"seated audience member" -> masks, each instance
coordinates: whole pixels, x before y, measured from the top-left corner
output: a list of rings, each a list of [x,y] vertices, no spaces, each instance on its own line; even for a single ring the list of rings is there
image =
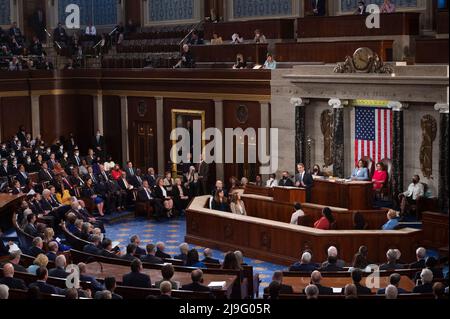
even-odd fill
[[[196,31],[192,32],[191,36],[187,43],[189,45],[203,45],[204,43],[204,41],[200,36],[199,32],[195,30]]]
[[[237,192],[236,192],[232,194],[232,200],[230,204],[230,208],[232,213],[234,214],[246,216],[247,214],[245,204],[241,198],[241,194]]]
[[[39,232],[37,230],[36,224],[37,218],[35,214],[29,214],[27,217],[27,223],[25,227],[24,228],[24,232],[31,236],[35,237],[39,236]]]
[[[43,267],[41,267],[36,270],[37,280],[36,282],[30,284],[28,288],[38,287],[41,293],[49,294],[64,295],[66,295],[65,294],[64,290],[49,284],[46,282],[48,278],[48,272],[47,268]]]
[[[389,0],[384,0],[384,2],[382,6],[381,7],[380,12],[383,13],[395,13],[396,11],[396,9],[395,4],[394,4]]]
[[[184,186],[180,177],[175,179],[175,184],[172,189],[172,193],[173,197],[174,205],[177,211],[178,211],[182,214],[184,214],[184,212],[189,204],[189,200],[188,191]]]
[[[388,181],[388,176],[383,163],[377,163],[376,165],[376,169],[372,178],[373,187],[374,191],[379,191],[383,188],[384,188],[386,184]]]
[[[202,270],[198,269],[192,271],[191,275],[192,283],[190,284],[183,285],[181,289],[184,290],[188,291],[201,292],[211,292],[211,289],[208,287],[203,285],[203,274]]]
[[[66,299],[71,300],[75,300],[79,299],[79,297],[78,290],[75,288],[68,288],[65,293]]]
[[[13,265],[14,269],[16,272],[27,273],[27,269],[20,264],[21,254],[22,254],[21,250],[17,250],[10,253],[9,258],[9,262]]]
[[[217,35],[219,34],[215,32],[213,34],[213,38],[211,40],[211,44],[214,45],[221,45],[223,44],[223,40],[221,36]]]
[[[92,236],[91,238],[91,242],[83,247],[83,251],[86,253],[94,255],[101,255],[102,251],[100,247],[101,241],[101,240],[100,236]]]
[[[351,273],[351,275],[353,283],[357,290],[357,295],[371,295],[372,293],[371,289],[368,288],[362,285],[361,286],[362,276],[362,271],[358,269],[354,269]],[[344,288],[342,292],[345,293],[345,292]]]
[[[395,230],[395,228],[399,225],[399,221],[398,214],[396,211],[391,209],[391,210],[388,211],[387,216],[388,221],[382,226],[382,230]]]
[[[123,278],[122,282],[124,286],[132,287],[145,288],[151,288],[151,281],[150,277],[146,274],[142,273],[143,267],[142,268],[142,263],[140,260],[136,259],[132,261],[131,266],[131,272],[123,276]]]
[[[154,264],[163,264],[164,262],[162,258],[155,256],[156,252],[156,248],[155,245],[151,244],[148,244],[146,247],[147,254],[141,256],[141,261],[145,263]]]
[[[175,258],[173,259],[182,260],[185,264],[188,257],[189,247],[190,246],[186,243],[183,243],[179,245],[180,254],[173,257]]]
[[[95,294],[95,299],[98,300],[112,300],[113,298],[112,293],[110,291],[106,290],[102,291],[100,291]]]
[[[194,68],[195,66],[195,62],[194,57],[190,50],[190,48],[188,44],[184,44],[182,50],[181,57],[179,61],[174,67],[175,68]]]
[[[420,177],[417,175],[415,175],[412,180],[412,182],[408,187],[407,191],[406,191],[398,196],[401,202],[400,207],[402,215],[402,216],[409,212],[410,206],[416,204],[418,200],[424,196],[424,186],[420,181]]]
[[[396,287],[392,285],[388,285],[385,290],[385,295],[386,299],[397,299],[398,297],[398,291],[397,287]]]
[[[334,260],[336,260],[335,265],[340,268],[344,268],[346,264],[344,260],[338,258],[338,251],[336,247],[334,246],[330,246],[327,251],[327,253],[328,259],[322,263],[321,267],[324,268],[325,268],[328,266],[329,262],[329,258],[331,257],[334,264]]]
[[[26,286],[25,282],[21,279],[14,278],[14,274],[15,272],[13,264],[9,263],[3,265],[3,278],[0,278],[0,284],[7,285],[10,289],[25,290],[27,289]]]
[[[325,207],[322,211],[322,216],[319,220],[315,222],[314,227],[314,228],[318,229],[327,230],[333,229],[332,228],[335,223],[335,220],[332,213],[331,209],[327,207]]]
[[[394,273],[389,276],[389,283],[397,288],[398,295],[399,294],[406,294],[410,292],[408,292],[402,288],[399,287],[399,286],[401,279],[401,275],[397,273]],[[378,295],[385,295],[386,291],[386,289],[384,288],[380,288],[377,292]]]
[[[198,251],[195,249],[193,249],[189,251],[187,255],[186,264],[187,267],[200,268],[206,268],[205,264],[202,262],[200,262],[199,257]]]
[[[131,243],[127,245],[126,250],[126,254],[121,257],[122,259],[130,261],[132,261],[137,258],[136,257],[135,255],[137,246],[134,244]]]
[[[319,295],[332,295],[333,293],[333,289],[329,287],[323,286],[320,284],[322,277],[321,273],[318,271],[314,271],[311,275],[311,284],[316,286],[318,289]],[[305,288],[305,292],[306,294],[306,290]]]
[[[352,180],[359,181],[365,181],[369,180],[369,172],[364,161],[359,159],[357,167],[353,170],[351,177]]]
[[[29,251],[29,255],[33,257],[37,257],[40,254],[45,254],[44,250],[43,249],[43,241],[41,237],[35,237],[32,242],[32,246]]]
[[[355,254],[352,265],[349,269],[350,272],[357,269],[367,273],[370,273],[371,271],[371,267],[370,269],[369,264],[365,256],[362,254],[358,252],[359,253]]]
[[[294,208],[295,212],[292,214],[290,224],[297,225],[298,225],[298,219],[301,217],[305,216],[305,214],[302,209],[302,207],[300,203],[295,203]]]
[[[255,178],[255,182],[254,185],[258,187],[263,187],[263,179],[261,174],[257,174]]]
[[[164,185],[164,181],[162,178],[158,178],[157,183],[157,184],[154,189],[154,193],[156,198],[162,201],[167,218],[171,218],[173,217],[173,213],[174,203],[172,198],[170,197],[168,192]]]
[[[346,300],[356,299],[358,298],[358,294],[357,287],[354,285],[356,284],[347,284],[343,289],[343,293],[345,297]]]
[[[295,185],[290,177],[289,172],[285,171],[282,173],[282,177],[281,179],[278,183],[278,186],[283,187],[292,187]]]
[[[66,31],[63,27],[62,23],[58,23],[58,25],[56,29],[55,29],[53,33],[53,37],[54,41],[58,42],[60,46],[66,46],[68,41],[68,37]]]
[[[266,183],[266,187],[274,187],[278,186],[278,181],[276,179],[276,174],[271,174],[269,177],[269,178]]]
[[[412,263],[409,265],[409,269],[422,269],[426,267],[426,256],[427,252],[425,248],[423,247],[419,247],[416,251],[416,262]]]
[[[204,255],[204,259],[202,261],[203,263],[208,264],[220,264],[220,261],[217,259],[215,259],[211,256],[213,256],[213,251],[211,249],[207,248],[206,248],[203,253]]]
[[[242,252],[238,250],[234,252],[236,258],[238,263],[241,267],[246,266],[248,265],[244,262],[244,257]]]
[[[358,5],[354,13],[356,15],[364,15],[368,14],[366,12],[366,6],[365,2],[361,0],[362,1],[358,1]]]
[[[100,216],[104,216],[104,202],[103,198],[98,195],[97,194],[92,178],[88,178],[84,186],[82,191],[83,197],[89,198],[92,199],[92,200],[96,207]]]
[[[155,256],[156,256],[163,259],[170,259],[172,258],[169,254],[165,253],[165,244],[162,242],[158,242],[156,245],[157,252],[156,250]]]
[[[105,287],[100,283],[97,280],[94,276],[88,275],[87,276],[87,271],[86,264],[84,263],[78,263],[79,272],[80,276],[80,281],[86,282],[90,282],[91,284],[92,289],[96,292],[105,290]],[[105,280],[105,285],[106,283],[106,278]],[[107,290],[109,290],[108,287]]]
[[[106,277],[104,281],[105,288],[106,290],[111,292],[112,298],[114,300],[121,300],[124,298],[114,292],[117,286],[115,277]]]
[[[274,70],[277,68],[277,63],[274,59],[272,54],[270,53],[268,53],[267,56],[267,58],[263,66],[263,69]]]
[[[166,281],[165,281],[160,284],[160,294],[157,298],[157,299],[162,300],[167,300],[176,299],[171,296],[172,289],[172,285],[170,282]]]
[[[1,284],[0,285],[0,300],[5,300],[9,299],[9,289],[10,289],[7,285]]]
[[[258,44],[263,44],[267,43],[267,40],[264,34],[258,29],[257,28],[254,32],[255,36],[254,38],[254,42]]]
[[[167,282],[171,283],[172,287],[173,290],[177,290],[179,288],[179,284],[177,282],[173,281],[172,282],[173,275],[174,277],[175,271],[173,265],[169,264],[165,264],[161,269],[162,280],[159,281],[155,283],[155,287],[158,288],[159,288],[162,282]]]
[[[112,240],[108,239],[109,238],[104,238],[101,244],[101,250],[100,254],[105,257],[111,258],[115,258],[120,257],[120,249],[117,248],[119,247],[113,247],[112,244]]]
[[[119,164],[115,164],[113,169],[111,171],[111,176],[114,180],[118,181],[122,176],[122,172],[120,168],[120,166]]]
[[[283,284],[283,272],[281,271],[275,271],[272,277],[272,282],[278,282],[280,285],[279,294],[293,294],[294,292],[292,286]],[[265,295],[267,293],[269,293],[269,288],[265,288],[264,291]]]
[[[433,278],[437,279],[441,279],[445,277],[441,268],[437,267],[438,262],[435,257],[431,256],[430,256],[426,258],[425,262],[425,266],[424,268],[431,270],[433,274]],[[419,273],[416,273],[415,280],[421,279],[420,278],[420,276],[421,272],[417,272]]]
[[[142,188],[138,191],[137,196],[137,202],[142,203],[148,203],[153,206],[154,210],[153,217],[158,221],[164,209],[162,199],[156,197],[155,193],[150,188],[148,180],[144,180],[143,183]]]
[[[317,270],[317,266],[313,263],[311,262],[312,258],[312,254],[308,252],[304,252],[301,257],[300,261],[290,266],[289,271],[296,272],[312,272],[316,270]]]
[[[317,164],[316,163],[313,167],[312,173],[311,173],[313,178],[321,177],[325,175],[321,172],[320,166]]]
[[[321,294],[318,286],[314,284],[311,284],[306,287],[304,293],[305,291],[306,299],[309,300],[314,300],[318,299],[319,295],[320,294]]]
[[[276,281],[272,281],[267,288],[263,289],[268,292],[269,296],[268,295],[268,299],[272,300],[276,300],[279,299],[280,289],[281,291],[281,285],[280,283]]]
[[[432,287],[434,297],[436,300],[447,299],[448,299],[446,295],[445,294],[445,286],[444,284],[440,282],[437,282],[433,284],[433,289]]]
[[[224,186],[224,184],[221,180],[217,180],[214,188],[211,194],[212,194],[213,197],[215,197],[217,192],[221,190],[225,191],[224,192],[225,197],[228,197],[228,193]]]
[[[146,250],[140,247],[141,241],[140,237],[137,235],[133,235],[130,239],[130,243],[134,244],[136,245],[136,249],[135,254],[141,256],[145,255],[146,254]]]
[[[66,261],[66,257],[63,255],[59,255],[55,260],[55,268],[51,269],[49,272],[49,276],[52,277],[61,278],[65,279],[70,274],[66,272],[65,269],[67,263]]]
[[[241,34],[237,33],[235,33],[232,35],[231,44],[240,44],[244,42],[244,38],[239,35]]]
[[[397,263],[398,259],[399,259],[398,252],[396,249],[389,249],[386,254],[387,260],[388,261],[380,266],[380,270],[392,270],[403,269],[403,265]]]
[[[245,69],[247,66],[245,61],[244,58],[243,54],[239,53],[236,57],[236,62],[233,66],[232,69]]]
[[[212,209],[224,212],[229,212],[231,211],[230,206],[228,203],[228,199],[225,196],[224,190],[217,190],[215,195],[212,201]]]

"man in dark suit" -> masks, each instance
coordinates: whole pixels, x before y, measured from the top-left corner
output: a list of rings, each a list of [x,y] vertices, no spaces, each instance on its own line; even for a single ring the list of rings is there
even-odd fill
[[[54,268],[49,271],[49,275],[50,277],[61,278],[65,279],[70,274],[65,271],[66,263],[66,257],[63,255],[59,255],[55,260],[55,268]]]
[[[156,245],[157,252],[156,250],[155,256],[160,258],[163,259],[171,259],[172,257],[168,254],[164,252],[165,250],[165,244],[162,242],[158,242]]]
[[[87,244],[83,247],[83,251],[86,253],[94,255],[99,255],[101,254],[101,250],[99,247],[101,240],[101,239],[99,236],[95,235],[91,237],[91,243]]]
[[[25,166],[23,165],[19,165],[18,169],[19,171],[17,175],[16,176],[16,181],[17,179],[20,183],[20,186],[23,187],[27,185],[29,181],[29,179],[28,175],[25,170]]]
[[[40,183],[51,182],[52,182],[54,178],[53,173],[48,170],[48,166],[46,162],[45,161],[42,165],[42,167],[38,174],[38,178]]]
[[[180,254],[173,257],[175,258],[173,259],[182,260],[185,264],[187,260],[187,256],[189,249],[189,245],[187,243],[183,243],[179,245]]]
[[[310,173],[306,172],[305,167],[303,163],[301,163],[297,165],[297,173],[295,176],[295,186],[300,188],[304,188],[306,191],[306,201],[309,202],[311,201],[311,191],[314,183],[312,175]]]
[[[48,278],[48,271],[45,267],[41,267],[36,270],[37,280],[36,282],[29,285],[29,288],[38,287],[41,293],[52,294],[63,295],[65,294],[64,290],[49,284],[46,282]]]
[[[45,252],[43,249],[43,241],[41,237],[35,237],[32,242],[32,246],[29,251],[29,255],[33,257],[37,257],[40,254],[44,254],[45,256]]]
[[[131,266],[131,272],[123,276],[123,278],[122,282],[124,286],[132,287],[145,288],[151,288],[151,280],[149,276],[140,272],[143,270],[142,263],[139,259],[136,259],[132,261]]]
[[[54,40],[58,42],[61,45],[66,46],[67,44],[68,39],[67,34],[65,29],[63,28],[62,23],[58,23],[58,25],[56,29],[54,30],[53,35]]]
[[[197,166],[197,170],[199,178],[199,180],[202,186],[202,190],[203,194],[209,194],[209,165],[204,159],[201,155],[200,160],[200,161]]]
[[[131,183],[132,183],[132,178],[135,176],[136,172],[135,168],[133,167],[133,163],[130,161],[127,162],[127,167],[125,169],[126,177],[128,182]]]
[[[56,258],[57,258],[58,254],[59,247],[57,242],[55,241],[51,241],[53,242],[48,243],[48,251],[46,255],[48,257],[49,261],[55,262]]]
[[[338,266],[337,263],[338,260],[337,257],[333,256],[329,256],[327,262],[321,265],[323,266],[320,269],[320,271],[325,272],[333,272],[344,271],[344,268]]]
[[[15,272],[27,273],[27,272],[26,268],[21,265],[20,262],[22,252],[19,250],[18,250],[10,253],[9,260],[9,262],[13,265]]]
[[[183,285],[181,289],[184,290],[188,291],[201,292],[211,292],[211,289],[208,287],[203,285],[203,274],[202,270],[198,269],[192,271],[191,276],[192,282],[191,284]]]
[[[354,284],[357,290],[357,295],[371,295],[372,293],[371,289],[368,288],[362,285],[361,286],[362,275],[362,271],[359,269],[355,269],[351,272],[351,276]],[[343,287],[342,292],[344,295],[345,288],[344,289]]]
[[[387,260],[388,261],[380,266],[380,270],[392,270],[403,269],[403,265],[397,263],[399,255],[398,254],[398,250],[394,249],[389,249],[386,254]]]
[[[413,290],[412,293],[430,294],[433,293],[433,272],[429,269],[423,269],[420,275],[421,283],[416,286]]]
[[[333,293],[333,289],[329,287],[323,286],[320,284],[322,277],[320,272],[318,271],[314,271],[311,275],[311,284],[315,285],[318,289],[319,291],[319,295],[332,295]]]
[[[10,289],[25,290],[27,289],[25,284],[23,280],[21,279],[14,278],[14,266],[10,263],[8,263],[3,266],[3,278],[0,279],[0,284],[3,284],[9,287]]]
[[[77,167],[81,166],[82,163],[79,150],[77,149],[75,149],[73,153],[73,155],[70,159],[70,163]]]
[[[105,140],[100,131],[97,131],[96,135],[93,140],[92,143],[93,148],[97,155],[103,158],[105,153]]]
[[[416,251],[416,255],[417,261],[409,265],[409,269],[422,269],[426,267],[425,263],[426,261],[426,249],[422,247],[419,247]]]
[[[279,293],[280,294],[293,294],[294,292],[292,286],[283,284],[283,272],[281,271],[275,271],[272,278],[272,282],[277,282],[280,284]],[[268,287],[264,289],[264,293],[266,294],[270,292],[269,291]]]
[[[112,295],[112,299],[115,300],[121,300],[124,298],[114,292],[117,286],[115,277],[107,277],[104,279],[104,283],[106,290],[110,291]]]
[[[125,260],[132,261],[135,259],[136,259],[135,252],[136,254],[136,245],[132,243],[131,243],[127,245],[126,250],[126,254],[121,257],[121,259]]]
[[[28,215],[27,216],[27,224],[24,229],[24,232],[28,234],[33,237],[38,237],[39,235],[35,224],[36,222],[36,215],[34,214],[30,214]]]
[[[203,263],[210,264],[220,264],[220,261],[212,257],[213,254],[211,249],[207,248],[206,248],[203,253],[205,257],[202,261]]]
[[[401,280],[401,278],[400,274],[396,273],[394,273],[390,275],[389,280],[390,284],[396,287],[397,287],[398,294],[406,294],[410,292],[408,292],[402,288],[399,287],[399,284]],[[377,295],[385,295],[386,288],[381,288],[377,291]]]
[[[307,252],[306,252],[304,253],[303,253],[300,261],[290,266],[289,271],[294,272],[311,272],[311,273],[316,270],[317,270],[317,265],[311,262],[312,257],[311,253]]]
[[[282,174],[282,179],[279,181],[278,186],[283,187],[293,187],[294,185],[293,181],[292,181],[288,172],[286,171],[285,170]]]
[[[130,239],[130,243],[134,244],[136,245],[136,249],[135,254],[141,256],[146,255],[146,250],[140,247],[141,241],[139,236],[137,235],[133,235]]]
[[[313,14],[316,16],[325,16],[326,14],[326,0],[312,0],[312,2]]]
[[[162,300],[167,300],[176,299],[171,296],[172,289],[172,285],[169,281],[165,281],[160,284],[160,290],[161,294],[157,297],[157,299]]]
[[[2,165],[0,167],[0,177],[8,177],[10,175],[9,171],[8,160],[4,159],[2,161]]]
[[[80,263],[76,266],[78,266],[80,275],[80,280],[84,282],[90,282],[91,284],[92,289],[96,292],[98,291],[102,291],[105,289],[104,285],[103,285],[97,281],[97,280],[94,276],[88,275],[85,273],[87,272],[85,263]]]
[[[140,168],[135,170],[135,175],[131,177],[130,182],[134,187],[138,189],[142,187],[143,185],[144,180],[142,176]]]
[[[154,264],[162,264],[164,263],[162,259],[158,257],[155,256],[156,250],[156,249],[155,245],[151,244],[149,244],[146,246],[147,254],[142,256],[141,257],[141,261],[145,263]]]

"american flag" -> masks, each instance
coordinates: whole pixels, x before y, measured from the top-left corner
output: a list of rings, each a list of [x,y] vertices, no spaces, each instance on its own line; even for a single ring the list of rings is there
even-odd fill
[[[391,159],[392,153],[392,113],[391,109],[370,107],[357,107],[356,109],[355,134],[355,162],[359,161],[362,157],[370,157],[376,164],[384,159]]]

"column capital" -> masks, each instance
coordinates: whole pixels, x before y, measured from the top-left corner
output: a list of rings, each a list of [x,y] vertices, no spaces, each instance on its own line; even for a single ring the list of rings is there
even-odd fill
[[[439,111],[439,113],[444,114],[449,114],[449,104],[443,103],[436,103],[434,107],[436,111]]]
[[[390,109],[395,112],[399,112],[404,110],[408,108],[408,104],[397,101],[389,101],[387,105]]]
[[[348,100],[342,100],[337,98],[333,98],[328,101],[329,106],[332,106],[334,110],[335,109],[339,109],[344,108],[345,105],[348,105]]]
[[[160,101],[164,99],[164,97],[162,96],[156,96],[154,97],[156,101]]]
[[[309,99],[299,98],[294,98],[296,97],[292,98],[291,98],[290,102],[293,106],[297,107],[298,106],[304,106],[310,103]]]

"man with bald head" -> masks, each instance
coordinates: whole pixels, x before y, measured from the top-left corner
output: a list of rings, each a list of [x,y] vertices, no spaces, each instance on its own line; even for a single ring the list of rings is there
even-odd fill
[[[69,273],[65,271],[66,263],[67,265],[66,258],[64,255],[60,255],[56,257],[55,262],[55,266],[57,266],[49,271],[49,276],[52,277],[61,278],[66,279],[69,274]]]
[[[321,284],[322,276],[320,272],[318,271],[314,271],[311,275],[311,284],[316,286],[317,287],[319,291],[319,295],[332,295],[333,293],[333,289],[329,287],[323,286]]]
[[[211,289],[208,287],[203,285],[203,272],[199,269],[197,269],[192,271],[191,275],[192,283],[190,284],[184,285],[182,286],[182,290],[192,291],[197,292],[211,292]]]
[[[416,251],[416,262],[412,263],[409,265],[409,269],[421,269],[426,268],[425,262],[426,260],[426,256],[427,252],[425,248],[423,247],[419,247]]]
[[[201,261],[204,263],[209,264],[220,264],[220,261],[212,257],[213,255],[213,253],[211,249],[210,248],[206,248],[203,253],[205,258]]]
[[[0,284],[3,284],[9,287],[10,289],[25,290],[27,289],[25,284],[23,280],[15,278],[14,277],[14,266],[10,263],[8,263],[3,266],[3,278],[0,279]]]

